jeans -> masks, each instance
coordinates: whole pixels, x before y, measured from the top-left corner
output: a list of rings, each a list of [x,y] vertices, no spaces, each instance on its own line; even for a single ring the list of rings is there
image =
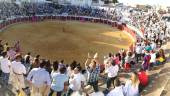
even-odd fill
[[[142,66],[142,67],[145,71],[150,69],[150,68],[149,64],[144,63]]]
[[[53,94],[55,91],[51,89],[51,90],[48,96],[53,96]],[[55,92],[58,94],[55,96],[61,96],[62,95],[62,91],[58,92]]]
[[[111,86],[111,82],[115,88],[114,84],[114,80],[118,77],[111,77],[109,78],[108,76],[107,81],[107,88],[109,89]]]
[[[138,87],[139,89],[139,93],[141,93],[145,87],[146,86],[144,86],[140,83]]]
[[[30,70],[30,66],[31,67],[29,63],[25,63],[24,65],[26,69],[26,73],[28,74]]]
[[[2,79],[5,85],[8,85],[9,77],[10,73],[6,73],[2,72]]]
[[[66,96],[72,96],[70,95],[74,92],[70,87],[67,92]]]
[[[98,89],[98,81],[93,81],[95,82],[89,82],[88,84],[92,86],[95,92],[96,92],[100,91]]]
[[[137,54],[136,52],[136,60],[138,64],[139,60],[141,60],[141,54]]]

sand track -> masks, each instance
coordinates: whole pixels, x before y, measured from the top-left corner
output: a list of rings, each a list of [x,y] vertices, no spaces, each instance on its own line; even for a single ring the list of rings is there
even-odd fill
[[[132,41],[128,35],[127,35],[123,32],[117,29],[113,29],[113,28],[103,24],[85,23],[82,22],[68,21],[63,22],[59,21],[42,21],[44,22],[34,23],[26,23],[18,24],[11,26],[2,32],[0,34],[0,38],[4,40],[5,41],[9,42],[9,44],[13,44],[18,40],[20,40],[23,53],[25,53],[29,51],[33,53],[34,55],[39,53],[42,57],[47,58],[51,60],[59,60],[63,59],[67,62],[65,63],[69,63],[74,59],[82,63],[83,62],[85,61],[88,52],[93,53],[98,52],[100,57],[100,60],[102,60],[103,56],[110,52],[114,53],[118,51],[118,50],[122,48],[127,49],[130,44],[131,46],[132,42]]]

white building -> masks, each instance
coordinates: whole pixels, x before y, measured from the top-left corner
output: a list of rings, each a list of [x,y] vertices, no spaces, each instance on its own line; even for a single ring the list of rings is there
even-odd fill
[[[14,0],[0,0],[0,2],[12,2]]]
[[[106,0],[50,0],[59,4],[68,4],[80,6],[99,6],[104,5],[104,1]],[[1,1],[5,2],[3,1],[8,2],[17,2],[17,3],[25,1],[24,2],[26,1],[27,2],[45,2],[49,0],[0,0]]]
[[[53,1],[58,3],[61,4],[68,4],[80,6],[86,6],[99,5],[103,5],[104,4],[104,0],[53,0]]]

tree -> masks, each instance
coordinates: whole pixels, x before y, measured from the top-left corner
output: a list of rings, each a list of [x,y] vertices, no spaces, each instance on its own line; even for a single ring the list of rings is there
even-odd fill
[[[118,0],[112,0],[112,3],[118,3]]]
[[[105,4],[116,3],[118,3],[118,0],[101,0],[104,1]]]

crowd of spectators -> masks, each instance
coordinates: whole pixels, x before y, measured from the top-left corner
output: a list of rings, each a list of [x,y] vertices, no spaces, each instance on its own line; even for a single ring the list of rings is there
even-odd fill
[[[31,52],[28,52],[24,57],[21,53],[20,44],[18,41],[14,46],[7,45],[9,44],[2,40],[0,42],[0,49],[1,61],[0,59],[2,74],[2,78],[5,86],[9,86],[7,85],[11,83],[18,94],[23,95],[27,93],[26,90],[30,89],[31,96],[52,96],[53,93],[57,93],[57,96],[79,96],[76,94],[81,94],[80,96],[96,96],[97,94],[101,94],[97,96],[140,96],[140,92],[148,85],[148,76],[147,71],[151,70],[153,67],[158,66],[166,62],[166,58],[163,49],[159,49],[162,45],[168,41],[169,37],[169,32],[165,23],[160,20],[156,13],[153,13],[146,16],[146,18],[141,17],[144,21],[142,22],[136,19],[132,20],[135,23],[134,26],[137,24],[144,26],[144,34],[145,38],[138,39],[135,46],[134,50],[124,50],[122,49],[118,52],[116,54],[110,53],[105,57],[103,62],[99,62],[98,58],[99,56],[97,52],[94,56],[88,53],[87,58],[84,64],[80,64],[75,61],[68,65],[64,64],[64,60],[59,61],[57,60],[52,63],[52,62],[44,58],[39,55],[35,56],[35,57],[31,55]],[[59,5],[43,3],[37,3],[39,4],[31,3],[23,3],[19,5],[11,3],[0,3],[0,19],[2,20],[13,17],[18,16],[42,15],[51,14],[64,14],[71,15],[88,16],[108,19],[112,19],[118,15],[115,10],[110,10],[100,9],[88,7],[83,7],[67,5]],[[102,93],[98,85],[99,81],[103,81],[107,85],[104,91]],[[126,72],[133,72],[130,74],[130,78],[120,77],[119,78],[119,74],[121,74],[122,70]],[[94,93],[88,93],[85,88],[86,84],[92,86]],[[27,88],[27,82],[29,86]]]
[[[0,20],[2,20],[8,18],[20,16],[25,16],[42,15],[50,15],[57,14],[55,15],[62,14],[73,15],[84,16],[88,16],[95,17],[99,18],[112,19],[114,12],[114,10],[109,12],[107,10],[95,8],[89,7],[84,7],[68,5],[58,5],[51,3],[31,3],[25,2],[20,4],[20,5],[13,3],[8,3],[4,2],[2,3],[0,2],[1,7],[0,8],[0,14],[1,12],[0,18],[1,16]]]
[[[72,63],[68,65],[64,64],[64,60],[58,61],[57,60],[52,63],[52,62],[48,60],[43,58],[42,59],[40,55],[36,55],[34,58],[31,54],[31,52],[29,52],[24,56],[21,54],[20,43],[18,42],[13,46],[8,45],[8,43],[4,43],[4,45],[2,40],[0,46],[1,59],[0,59],[2,74],[2,78],[5,87],[8,87],[10,83],[14,88],[18,94],[23,95],[26,93],[31,89],[31,96],[52,96],[53,93],[57,93],[57,96],[74,96],[75,92],[79,92],[79,94],[86,94],[81,96],[96,96],[96,94],[100,94],[100,96],[104,96],[104,94],[108,96],[139,96],[143,89],[148,85],[149,79],[148,74],[147,74],[150,69],[151,71],[153,67],[161,65],[165,63],[166,59],[163,49],[157,50],[158,45],[154,46],[150,46],[149,41],[144,40],[142,47],[138,41],[136,46],[135,51],[125,50],[121,50],[115,54],[109,53],[108,56],[105,56],[104,62],[99,62],[98,57],[98,52],[93,56],[88,53],[87,58],[84,64],[77,63],[77,61],[73,61]],[[97,84],[102,81],[106,84],[106,90],[101,90]],[[118,76],[123,72],[131,73],[130,78]],[[85,87],[88,85],[92,86],[94,92],[89,94]]]

